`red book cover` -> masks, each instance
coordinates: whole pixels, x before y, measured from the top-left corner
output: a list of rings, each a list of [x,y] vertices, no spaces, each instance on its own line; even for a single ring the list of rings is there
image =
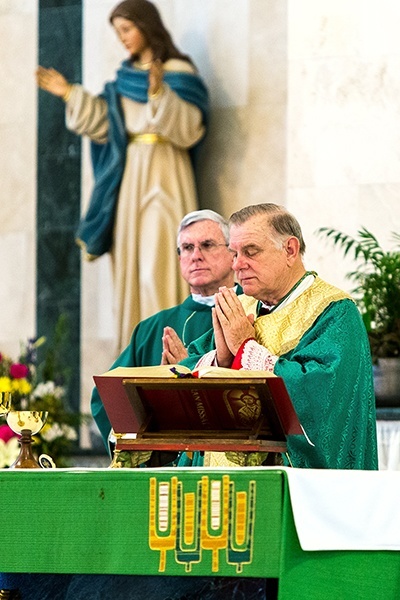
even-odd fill
[[[134,409],[127,395],[123,382],[123,378],[120,376],[109,377],[95,376],[93,378],[106,412],[114,431],[120,433],[133,433],[138,431],[143,423],[145,415]]]
[[[206,432],[219,435],[258,438],[267,440],[284,441],[289,434],[304,434],[283,380],[279,377],[262,372],[233,371],[234,375],[229,376],[232,371],[216,368],[197,378],[193,378],[190,373],[179,373],[179,377],[174,377],[167,366],[140,368],[120,368],[93,377],[115,434],[177,434],[208,436]]]
[[[250,430],[259,417],[262,411],[261,403],[256,388],[249,385],[242,385],[235,381],[233,388],[218,382],[208,380],[205,384],[197,382],[191,385],[181,382],[171,388],[167,383],[164,389],[155,389],[149,386],[136,385],[135,393],[139,396],[147,413],[153,414],[156,429],[171,430],[211,430],[216,431],[241,430],[245,431]],[[133,402],[131,383],[127,379],[128,394]]]

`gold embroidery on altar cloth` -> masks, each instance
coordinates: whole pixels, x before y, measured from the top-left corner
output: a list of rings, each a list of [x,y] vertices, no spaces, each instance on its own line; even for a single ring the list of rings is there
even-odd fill
[[[154,477],[150,477],[149,502],[149,546],[151,550],[160,552],[158,572],[168,574],[167,555],[174,562],[182,565],[186,573],[190,573],[195,565],[211,558],[211,569],[213,573],[219,573],[221,561],[233,566],[238,574],[243,572],[245,565],[251,564],[253,560],[256,501],[256,481],[251,479],[241,482],[235,481],[225,474],[221,478],[205,475],[198,480],[194,489],[186,489],[191,484],[174,476],[161,481]]]

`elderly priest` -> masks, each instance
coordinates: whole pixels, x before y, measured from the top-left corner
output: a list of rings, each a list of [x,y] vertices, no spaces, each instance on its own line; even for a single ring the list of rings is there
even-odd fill
[[[206,209],[192,212],[186,215],[181,222],[177,234],[177,249],[182,277],[189,283],[191,295],[181,304],[162,311],[138,324],[133,332],[130,343],[113,364],[111,369],[119,366],[128,367],[149,366],[161,364],[173,364],[187,357],[186,346],[212,327],[211,311],[214,304],[214,295],[222,285],[234,289],[234,293],[241,293],[241,287],[234,284],[234,274],[232,268],[232,255],[228,249],[229,233],[227,221],[219,214],[211,210]],[[92,393],[91,405],[92,413],[107,448],[111,426],[96,387]],[[162,286],[162,281],[156,283]]]
[[[217,293],[213,315],[214,350],[210,350],[210,334],[192,344],[186,364],[190,367],[214,364],[235,369],[268,370],[283,378],[299,418],[312,444],[303,436],[288,436],[288,452],[294,467],[349,469],[377,469],[376,417],[371,358],[367,334],[355,302],[349,295],[319,278],[315,272],[307,271],[303,262],[305,244],[299,223],[284,207],[274,204],[261,204],[247,207],[233,214],[230,219],[230,248],[234,255],[233,268],[244,292],[239,298],[227,288]],[[210,466],[220,463],[218,453],[211,457]]]

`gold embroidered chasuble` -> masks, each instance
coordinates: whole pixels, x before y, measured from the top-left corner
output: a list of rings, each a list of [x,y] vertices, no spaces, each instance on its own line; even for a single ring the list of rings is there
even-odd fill
[[[247,315],[254,315],[256,340],[270,351],[274,356],[280,356],[295,348],[304,334],[312,325],[318,316],[333,302],[351,297],[343,291],[316,277],[315,282],[297,298],[280,310],[274,311],[269,314],[256,318],[256,313],[258,302],[255,298],[244,295],[239,297]]]

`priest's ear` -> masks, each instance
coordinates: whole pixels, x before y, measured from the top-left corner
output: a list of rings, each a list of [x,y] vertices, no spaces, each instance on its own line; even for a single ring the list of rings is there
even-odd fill
[[[299,258],[300,254],[300,242],[296,236],[290,236],[284,243],[284,250],[287,256],[288,264],[292,264]]]

